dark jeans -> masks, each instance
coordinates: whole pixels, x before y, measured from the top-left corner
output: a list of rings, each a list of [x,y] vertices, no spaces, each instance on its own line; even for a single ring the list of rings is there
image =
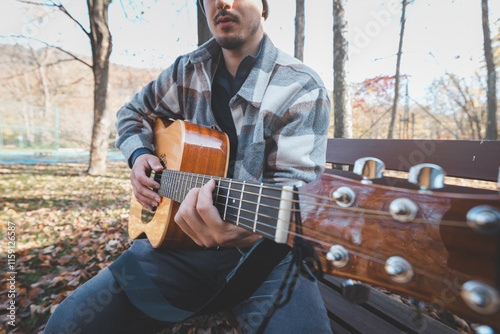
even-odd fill
[[[178,307],[190,310],[196,310],[212,297],[241,257],[241,253],[236,248],[227,248],[204,250],[174,250],[166,249],[154,250],[146,240],[137,240],[128,251],[134,254],[144,270],[169,302]],[[109,270],[105,269],[96,276],[78,288],[59,305],[47,324],[44,334],[62,333],[156,333],[168,325],[162,322],[152,319],[133,306]],[[290,302],[278,308],[273,303],[290,260],[289,256],[278,265],[268,278],[251,298],[232,308],[233,313],[244,333],[254,333],[270,308],[274,308],[274,313],[267,325],[265,333],[331,333],[328,317],[316,284],[299,275]]]

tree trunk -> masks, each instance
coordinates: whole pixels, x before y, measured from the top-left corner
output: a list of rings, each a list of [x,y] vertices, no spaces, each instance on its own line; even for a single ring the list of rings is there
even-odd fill
[[[207,19],[201,8],[201,7],[198,1],[197,2],[197,17],[198,39],[198,46],[200,46],[211,38],[212,38],[212,35],[207,22]]]
[[[295,26],[295,30],[294,57],[303,62],[304,49],[305,39],[305,0],[296,0],[296,7]]]
[[[489,19],[488,0],[481,0],[482,10],[482,23],[484,43],[484,51],[487,70],[487,118],[485,139],[490,140],[497,140],[498,136],[497,123],[497,109],[496,86],[496,78],[495,65],[493,57],[491,38],[490,39]]]
[[[395,121],[399,97],[400,68],[401,59],[404,33],[405,25],[406,20],[405,15],[407,4],[407,0],[402,0],[402,7],[401,24],[399,45],[398,49],[397,58],[396,68],[394,94],[394,98],[393,105],[391,113],[391,118],[387,138],[392,140],[394,129]]]
[[[47,57],[48,49],[46,48],[42,50],[42,55],[38,56],[36,52],[30,46],[30,49],[33,59],[36,64],[38,72],[40,77],[41,83],[43,89],[44,101],[44,107],[43,118],[50,116],[51,102],[51,98],[48,81],[46,75],[46,70],[45,61]]]
[[[90,24],[90,31],[89,35],[91,43],[93,61],[92,68],[94,76],[94,118],[90,154],[90,163],[87,172],[92,175],[104,174],[106,171],[106,162],[108,150],[110,132],[109,113],[106,107],[109,65],[109,59],[112,49],[112,39],[108,24],[108,10],[111,0],[87,0]]]
[[[346,38],[347,32],[347,22],[344,18],[344,5],[346,0],[333,0],[333,10],[334,22],[333,26],[334,44],[334,65],[333,63],[334,72],[334,138],[352,138],[352,110],[350,100],[349,87],[347,81],[347,75],[346,64],[348,60],[348,43]]]

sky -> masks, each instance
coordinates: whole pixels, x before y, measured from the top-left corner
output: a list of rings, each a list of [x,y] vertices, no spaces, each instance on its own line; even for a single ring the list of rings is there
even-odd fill
[[[401,73],[409,75],[409,90],[412,97],[420,101],[424,96],[426,87],[436,78],[447,72],[469,77],[484,64],[480,0],[415,0],[407,9]],[[178,55],[186,53],[196,48],[197,37],[195,0],[144,0],[138,1],[114,0],[109,8],[109,22],[114,44],[111,61],[118,64],[149,68],[164,68],[170,65]],[[399,39],[401,8],[400,0],[349,0],[345,11],[348,24],[349,56],[349,81],[356,82],[381,75],[395,75],[396,57]],[[38,6],[28,7],[13,0],[4,0],[0,14],[0,36],[24,34],[61,46],[76,53],[90,55],[89,40],[78,26],[61,13],[48,14],[41,20],[33,20],[34,13],[45,10]],[[332,0],[306,0],[306,33],[304,62],[319,74],[328,89],[333,88],[333,35]],[[268,0],[270,13],[264,27],[275,45],[293,55],[295,0]],[[86,2],[82,0],[63,0],[62,2],[71,14],[84,25],[88,26]],[[496,33],[494,22],[500,21],[500,0],[489,0],[491,33]],[[14,40],[3,37],[0,42],[13,44]],[[42,45],[31,42],[34,48]]]

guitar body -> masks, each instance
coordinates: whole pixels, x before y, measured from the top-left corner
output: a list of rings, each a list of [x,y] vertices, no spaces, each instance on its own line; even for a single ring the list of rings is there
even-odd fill
[[[199,174],[224,177],[227,172],[229,156],[229,142],[226,134],[219,131],[182,121],[167,122],[157,119],[154,130],[156,153],[165,167],[169,169]],[[129,235],[133,240],[144,235],[148,238],[153,247],[184,248],[196,248],[197,246],[173,221],[180,204],[166,197],[162,197],[151,221],[143,221],[143,208],[132,193],[129,223]]]

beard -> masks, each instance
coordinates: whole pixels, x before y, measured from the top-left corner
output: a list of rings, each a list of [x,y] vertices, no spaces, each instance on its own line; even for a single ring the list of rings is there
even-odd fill
[[[218,44],[223,48],[229,50],[234,50],[239,48],[245,44],[247,40],[257,32],[260,26],[260,19],[257,21],[251,22],[240,31],[230,32],[232,31],[224,31],[220,34],[214,34],[215,39]],[[228,16],[235,21],[239,23],[239,18],[229,13],[228,14],[225,9],[217,15],[214,20],[215,25],[217,20],[220,16]]]
[[[215,37],[216,42],[223,48],[229,50],[234,50],[239,48],[245,43],[245,39],[242,38],[237,36],[235,37],[228,36],[224,36],[222,37]]]

